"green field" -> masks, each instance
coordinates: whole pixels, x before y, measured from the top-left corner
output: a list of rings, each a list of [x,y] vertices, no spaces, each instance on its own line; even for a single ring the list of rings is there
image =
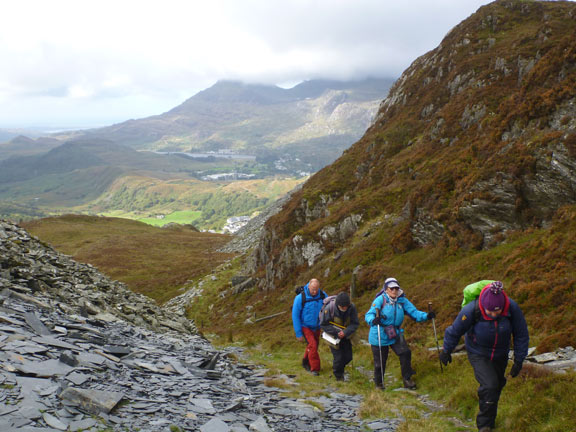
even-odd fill
[[[172,213],[167,215],[163,218],[159,218],[149,217],[137,219],[140,221],[150,225],[157,226],[163,226],[169,223],[188,224],[192,224],[195,220],[199,219],[202,214],[202,211],[176,211]]]

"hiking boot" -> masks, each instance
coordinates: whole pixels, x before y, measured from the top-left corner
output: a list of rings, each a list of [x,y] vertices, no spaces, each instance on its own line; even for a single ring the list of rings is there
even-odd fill
[[[344,376],[335,376],[336,381],[345,381]]]
[[[412,379],[403,379],[403,382],[404,388],[415,390],[417,387],[415,383]]]
[[[492,431],[491,427],[483,427],[479,429],[479,432],[490,432]]]
[[[319,376],[319,371],[311,371],[311,374],[314,376]]]
[[[384,391],[385,389],[384,385],[381,383],[375,383],[375,388],[379,390]]]
[[[302,361],[302,365],[303,367],[306,371],[310,371],[310,367],[309,363],[307,359],[303,359]]]

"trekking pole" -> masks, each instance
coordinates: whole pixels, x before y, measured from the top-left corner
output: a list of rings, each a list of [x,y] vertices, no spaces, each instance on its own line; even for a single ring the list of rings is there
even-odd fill
[[[435,324],[435,320],[436,319],[432,318],[434,333],[437,349],[441,372],[443,373],[443,367],[442,362],[440,359],[440,350],[438,341],[436,328]],[[428,303],[428,309],[430,313],[431,311],[432,305],[432,301]]]
[[[380,327],[380,323],[379,322],[377,326],[378,330],[378,342],[379,346],[380,362],[381,376],[382,382],[382,386],[384,389],[384,369],[383,365],[382,352]],[[376,315],[379,319],[380,317],[380,312],[381,311],[377,310]]]

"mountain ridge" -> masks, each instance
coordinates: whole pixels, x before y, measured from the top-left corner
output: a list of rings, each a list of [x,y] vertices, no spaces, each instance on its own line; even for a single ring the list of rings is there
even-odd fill
[[[366,134],[337,160],[314,175],[280,212],[267,222],[265,231],[249,262],[249,272],[260,277],[260,287],[267,290],[288,289],[301,278],[322,275],[328,290],[349,284],[351,269],[357,268],[363,290],[374,289],[392,270],[391,263],[425,250],[448,257],[490,249],[522,233],[554,226],[559,212],[570,212],[576,202],[575,102],[576,52],[574,20],[576,5],[570,2],[541,2],[497,1],[481,8],[451,31],[437,48],[415,60],[393,86]],[[547,283],[559,294],[576,283],[569,270],[547,275]],[[533,284],[517,276],[513,292],[526,292],[522,304],[537,303],[536,294],[527,289]],[[467,281],[447,278],[445,292],[459,296],[457,286]],[[432,281],[417,280],[419,293],[431,292]],[[478,279],[486,278],[485,273],[478,271]]]
[[[141,149],[151,149],[188,150],[192,148],[207,150],[220,147],[250,149],[255,146],[270,145],[287,130],[293,129],[313,120],[314,99],[320,99],[325,92],[337,92],[342,98],[336,105],[352,103],[370,115],[359,127],[355,125],[348,126],[345,120],[332,121],[334,131],[330,135],[352,132],[357,138],[366,128],[377,105],[385,95],[393,79],[371,79],[355,82],[345,82],[325,80],[313,80],[302,83],[290,89],[258,84],[247,84],[237,81],[221,81],[191,97],[178,106],[164,113],[143,119],[131,120],[107,127],[78,132],[74,134],[105,138]],[[288,138],[288,142],[299,142]]]

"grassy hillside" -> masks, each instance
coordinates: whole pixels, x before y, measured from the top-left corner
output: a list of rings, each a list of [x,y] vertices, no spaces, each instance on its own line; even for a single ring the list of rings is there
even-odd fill
[[[162,225],[177,218],[185,223],[192,223],[200,229],[221,229],[229,216],[251,215],[287,193],[305,180],[282,177],[252,180],[221,182],[200,181],[193,179],[173,179],[165,180],[143,176],[124,176],[112,184],[106,192],[97,199],[87,205],[75,208],[75,212],[86,212],[140,220],[146,222],[153,221],[153,225]],[[184,213],[189,216],[182,220]],[[160,220],[158,216],[166,216]]]
[[[140,222],[123,219],[73,215],[59,216],[22,223],[23,227],[59,251],[72,256],[75,260],[93,265],[110,277],[125,283],[130,289],[148,296],[161,303],[181,293],[179,289],[188,281],[210,272],[212,268],[230,258],[230,254],[224,254],[214,251],[229,240],[228,236],[216,234],[201,233],[186,227],[172,228],[158,228]]]

